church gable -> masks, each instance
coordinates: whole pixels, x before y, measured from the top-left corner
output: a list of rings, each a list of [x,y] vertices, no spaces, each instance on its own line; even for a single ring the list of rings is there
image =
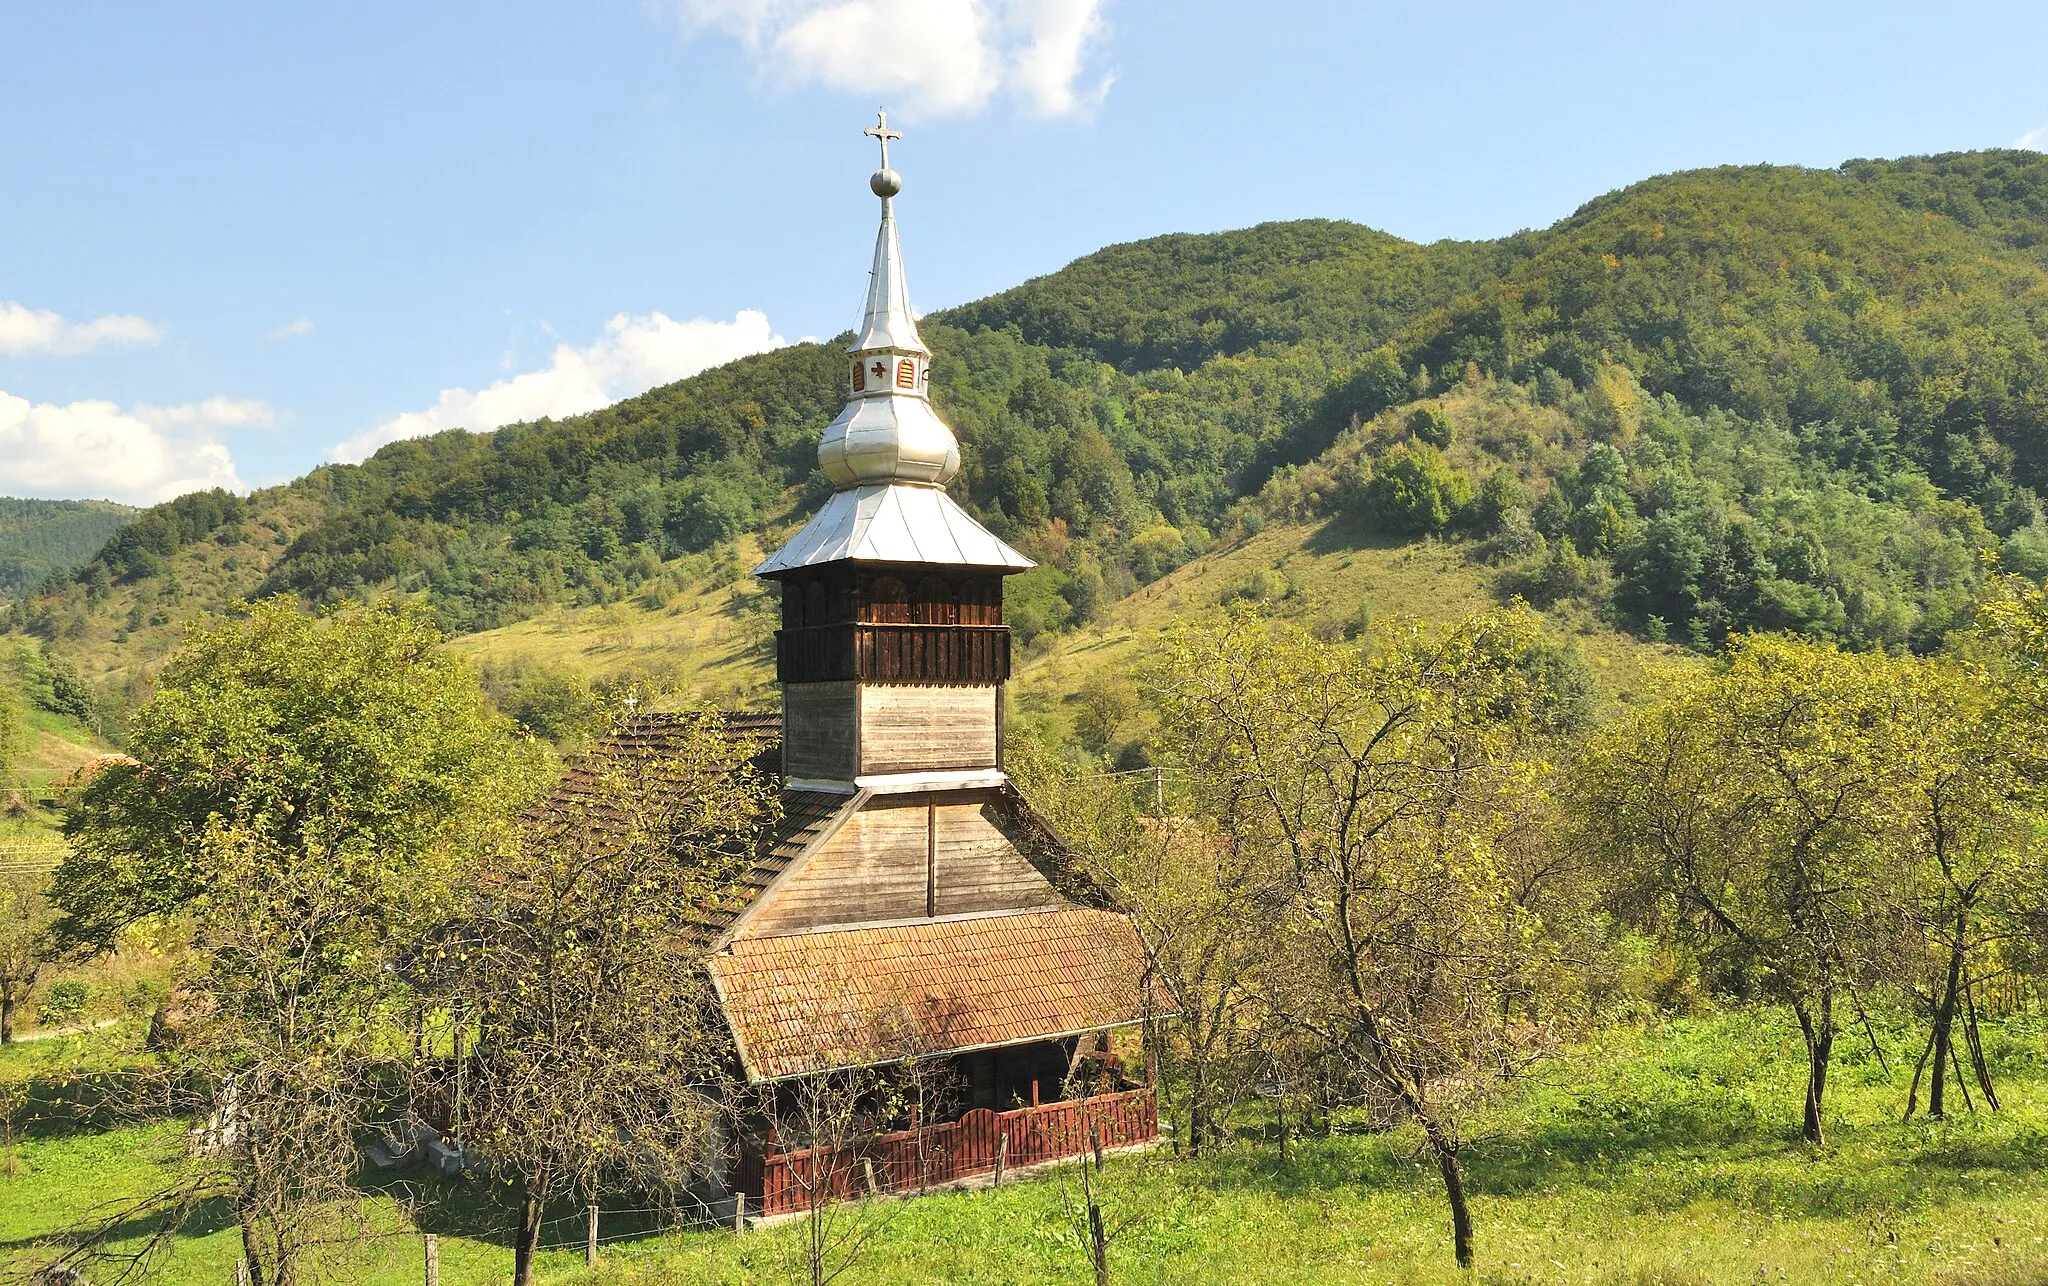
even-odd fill
[[[930,794],[871,795],[757,898],[732,931],[735,938],[769,936],[836,926],[1002,911],[1040,910],[1065,904],[1040,856],[1047,846],[1001,789]]]
[[[1051,907],[1064,901],[1050,879],[1024,854],[1014,818],[1006,816],[994,791],[981,798],[944,802],[935,809],[935,912],[940,916],[1000,910]]]

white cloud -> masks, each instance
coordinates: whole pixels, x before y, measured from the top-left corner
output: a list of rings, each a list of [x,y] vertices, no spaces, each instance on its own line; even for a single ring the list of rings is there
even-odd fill
[[[15,301],[0,302],[0,354],[19,356],[38,353],[81,355],[104,343],[155,344],[161,337],[155,326],[137,315],[105,315],[89,322],[75,323],[50,310],[33,310]]]
[[[1107,37],[1107,27],[1100,14],[1100,0],[1038,0],[1034,3],[1011,5],[1012,24],[1025,38],[1013,57],[1011,80],[1042,115],[1065,115],[1099,104],[1108,92],[1111,77],[1106,73],[1088,90],[1076,89],[1091,47]]]
[[[741,310],[732,321],[700,319],[680,323],[659,312],[643,318],[622,313],[611,318],[602,337],[586,347],[558,344],[548,367],[501,380],[475,393],[463,388],[444,389],[433,408],[394,416],[330,449],[331,459],[357,463],[387,443],[453,428],[484,430],[543,417],[561,417],[592,411],[655,386],[681,379],[706,369],[785,344],[761,311]]]
[[[659,5],[676,13],[686,31],[717,30],[739,39],[770,77],[895,98],[909,115],[941,115],[979,110],[998,92],[1013,96],[1040,115],[1067,115],[1099,103],[1110,85],[1106,73],[1082,88],[1091,55],[1108,37],[1100,0],[659,0]]]
[[[269,333],[266,338],[276,340],[302,337],[312,332],[315,328],[315,324],[309,317],[301,316]]]
[[[2048,152],[2048,123],[2028,132],[2020,137],[2014,145],[2019,148],[2040,152]]]
[[[69,498],[105,498],[147,504],[208,487],[242,488],[231,457],[218,435],[225,429],[270,426],[276,417],[264,403],[215,397],[199,403],[173,406],[137,405],[124,412],[112,402],[92,400],[64,404],[38,403],[0,391],[0,494]]]
[[[200,402],[167,407],[138,404],[131,411],[135,417],[158,428],[183,430],[272,428],[276,423],[275,412],[265,403],[258,400],[239,400],[216,396]]]

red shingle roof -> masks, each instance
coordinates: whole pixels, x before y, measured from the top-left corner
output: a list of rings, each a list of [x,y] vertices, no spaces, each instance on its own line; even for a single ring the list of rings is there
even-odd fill
[[[735,941],[709,963],[750,1078],[763,1081],[940,1052],[1028,1042],[1130,1023],[1144,1018],[1145,951],[1129,919],[1112,912],[1079,906],[1054,910],[873,926]]]

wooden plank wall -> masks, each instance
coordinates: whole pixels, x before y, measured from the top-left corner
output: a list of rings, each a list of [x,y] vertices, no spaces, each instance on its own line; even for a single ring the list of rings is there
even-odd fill
[[[936,808],[936,911],[942,915],[998,910],[1054,907],[1063,901],[1051,885],[995,823],[993,806],[981,801],[939,803]]]
[[[883,797],[850,818],[842,829],[814,856],[762,899],[742,930],[748,936],[768,936],[827,925],[922,917],[926,910],[928,847],[928,804],[924,795]]]
[[[861,728],[859,748],[863,775],[940,770],[991,768],[997,766],[997,689],[992,686],[865,686],[860,688]]]
[[[849,681],[785,685],[783,697],[784,705],[783,757],[785,776],[796,779],[851,781],[856,774],[856,760],[859,699],[856,684]]]
[[[929,910],[941,916],[991,911],[1044,909],[1063,905],[1064,899],[998,826],[991,791],[881,796],[852,818],[818,852],[760,900],[740,931],[746,936],[769,936],[825,926],[923,918]]]

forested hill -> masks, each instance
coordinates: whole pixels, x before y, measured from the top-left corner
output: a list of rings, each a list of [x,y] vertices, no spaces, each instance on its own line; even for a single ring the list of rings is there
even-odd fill
[[[67,577],[86,564],[121,525],[136,515],[136,509],[106,501],[41,500],[0,497],[0,601],[15,598],[54,576]]]
[[[1728,168],[1667,175],[1598,199],[1553,227],[1491,242],[1416,245],[1351,224],[1313,220],[1112,247],[1016,289],[927,319],[938,405],[964,442],[956,496],[1044,565],[1012,595],[1023,634],[1057,630],[1166,570],[1274,519],[1359,515],[1394,535],[1462,537],[1504,592],[1583,599],[1619,627],[1709,646],[1736,627],[1794,628],[1865,644],[1929,646],[1966,609],[1990,553],[2037,575],[2048,570],[2040,501],[2048,476],[2048,155],[2003,151],[1804,168]],[[197,495],[148,511],[69,579],[11,610],[7,625],[113,661],[157,653],[177,619],[232,596],[289,590],[313,602],[394,590],[425,595],[455,631],[490,629],[561,603],[659,602],[682,581],[739,577],[728,543],[745,531],[779,536],[822,496],[813,447],[841,400],[839,342],[753,356],[584,417],[404,443],[249,498]]]

